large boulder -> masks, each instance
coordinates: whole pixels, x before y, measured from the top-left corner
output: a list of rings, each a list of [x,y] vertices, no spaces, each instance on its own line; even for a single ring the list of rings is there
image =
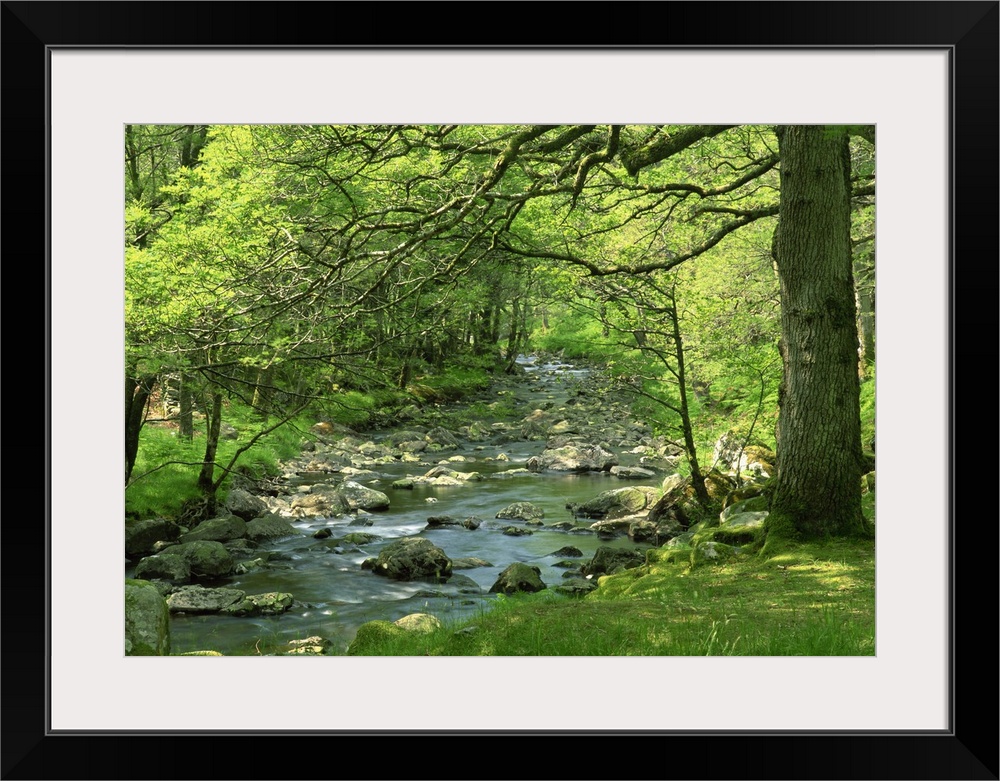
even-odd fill
[[[547,587],[540,577],[540,567],[517,562],[512,564],[500,573],[490,590],[490,593],[512,594],[518,592],[537,592],[543,590]]]
[[[349,500],[339,492],[339,487],[327,484],[315,484],[308,493],[296,495],[291,502],[291,507],[295,514],[304,517],[335,517],[347,514],[352,509]]]
[[[191,531],[184,534],[180,537],[180,542],[189,542],[199,540],[205,540],[225,542],[246,537],[246,522],[241,518],[234,515],[205,520]]]
[[[170,541],[177,541],[181,533],[179,526],[172,521],[162,518],[148,519],[125,523],[125,552],[126,556],[149,554],[155,551],[157,542]]]
[[[632,486],[605,491],[583,503],[568,506],[575,516],[600,519],[616,519],[639,513],[652,507],[659,498],[659,490],[653,487],[639,486]]]
[[[439,581],[446,581],[452,575],[452,562],[442,549],[434,545],[430,540],[420,537],[410,537],[400,539],[386,546],[372,564],[374,574],[402,581],[429,579]]]
[[[190,542],[182,543],[169,549],[170,554],[181,557],[186,561],[190,568],[192,576],[210,578],[226,577],[232,573],[234,566],[234,560],[232,555],[222,543],[216,541],[202,540],[197,540]]]
[[[613,548],[609,546],[601,546],[597,550],[590,562],[584,565],[582,569],[585,575],[592,576],[606,574],[612,574],[624,570],[642,566],[646,560],[644,551],[630,548]]]
[[[239,604],[246,598],[245,592],[239,589],[227,588],[206,588],[198,585],[178,587],[167,597],[166,602],[170,612],[175,613],[180,612],[194,614],[218,613],[229,607]]]
[[[390,503],[387,495],[380,491],[366,487],[353,481],[345,481],[338,489],[338,493],[345,499],[352,511],[362,509],[367,511],[388,509]]]
[[[264,514],[268,511],[268,506],[261,498],[241,489],[231,489],[227,497],[225,507],[231,514],[247,521]]]
[[[125,655],[130,656],[165,656],[170,654],[169,610],[165,599],[154,585],[140,580],[125,580]]]
[[[403,617],[393,622],[395,625],[408,631],[424,633],[430,633],[441,628],[443,624],[439,618],[430,614],[424,613],[414,613]]]
[[[548,448],[539,455],[529,458],[526,465],[529,470],[536,472],[547,470],[563,472],[582,473],[593,471],[608,471],[619,463],[617,456],[598,445],[566,445],[558,448]]]
[[[246,537],[253,541],[257,541],[283,538],[298,535],[300,532],[284,519],[279,516],[270,513],[254,519],[246,524]]]
[[[161,580],[173,583],[187,583],[191,578],[191,568],[185,557],[173,554],[169,550],[166,552],[145,557],[138,562],[134,572],[135,578],[145,580]]]
[[[377,655],[388,642],[406,634],[407,630],[391,622],[384,620],[375,620],[363,624],[359,626],[354,640],[350,643],[346,651],[347,655]]]

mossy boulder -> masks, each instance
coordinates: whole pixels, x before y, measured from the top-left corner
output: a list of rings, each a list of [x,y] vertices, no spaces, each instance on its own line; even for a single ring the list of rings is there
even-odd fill
[[[275,514],[266,514],[246,523],[246,535],[248,539],[255,541],[279,539],[298,535],[300,532],[296,529],[285,519]]]
[[[247,595],[240,601],[224,608],[220,612],[228,615],[245,616],[279,615],[285,612],[292,606],[294,599],[292,594],[281,592],[269,592],[260,594]]]
[[[241,518],[235,515],[229,515],[204,521],[191,531],[180,536],[181,542],[189,542],[199,540],[205,540],[225,542],[246,537],[246,522]]]
[[[442,623],[438,617],[425,613],[414,613],[403,617],[393,622],[397,626],[407,631],[423,633],[430,633],[442,627]]]
[[[540,577],[540,567],[517,562],[510,565],[500,574],[490,589],[490,593],[496,593],[511,594],[519,592],[537,592],[543,590],[547,587]]]
[[[353,481],[345,481],[338,489],[338,493],[346,500],[352,512],[360,509],[368,511],[375,511],[388,509],[390,504],[389,498],[385,493],[362,485]]]
[[[414,580],[425,580],[446,581],[452,575],[452,562],[442,549],[434,545],[430,540],[420,537],[401,538],[386,546],[372,563],[371,568],[375,574],[397,580],[405,581]]]
[[[595,553],[591,561],[583,566],[583,573],[590,576],[606,574],[613,574],[620,571],[645,565],[646,557],[645,551],[631,548],[614,548],[610,546],[600,546]]]
[[[227,511],[243,520],[247,521],[264,514],[268,511],[267,504],[259,497],[239,488],[230,490],[227,496],[225,504]]]
[[[145,557],[138,562],[134,572],[135,578],[145,580],[156,580],[167,581],[171,583],[187,583],[191,578],[191,568],[185,557],[166,552]]]
[[[347,648],[347,655],[358,655],[377,654],[387,642],[406,634],[407,630],[391,622],[383,620],[378,620],[365,623],[358,628],[355,638]]]
[[[170,654],[170,638],[169,611],[166,600],[155,586],[142,580],[128,579],[125,583],[125,655],[130,656],[165,656]]]
[[[739,550],[734,546],[730,545],[714,540],[709,540],[699,544],[691,550],[690,561],[692,566],[696,566],[706,564],[720,563],[733,558],[739,555]]]
[[[183,557],[190,567],[192,576],[198,577],[215,578],[226,577],[232,573],[234,566],[234,560],[232,555],[221,542],[207,540],[198,540],[190,542],[182,543],[169,549],[170,554]]]
[[[132,556],[153,553],[156,549],[156,543],[165,541],[172,542],[179,539],[182,530],[177,524],[167,519],[158,518],[126,522],[125,528],[125,556]]]
[[[653,487],[637,486],[631,486],[605,491],[585,502],[569,506],[574,515],[581,517],[603,519],[616,519],[635,514],[651,508],[657,501],[659,497],[659,491]]]

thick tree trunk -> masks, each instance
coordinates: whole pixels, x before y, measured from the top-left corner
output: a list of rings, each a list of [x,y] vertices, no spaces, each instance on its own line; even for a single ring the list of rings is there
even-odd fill
[[[858,337],[850,245],[849,169],[848,140],[845,130],[820,126],[789,126],[780,131],[781,181],[779,222],[774,245],[780,280],[783,372],[777,438],[778,473],[767,526],[778,535],[813,537],[853,534],[863,529],[860,487],[862,464],[858,362]]]

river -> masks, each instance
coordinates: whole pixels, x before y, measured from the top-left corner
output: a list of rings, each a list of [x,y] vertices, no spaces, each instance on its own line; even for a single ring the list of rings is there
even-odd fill
[[[331,641],[334,652],[344,652],[361,624],[378,619],[392,621],[412,613],[430,613],[447,622],[470,618],[489,608],[495,596],[488,592],[500,572],[515,561],[539,566],[542,580],[551,588],[564,580],[566,556],[553,554],[559,549],[571,545],[584,553],[575,563],[587,563],[599,545],[641,548],[624,537],[604,541],[588,529],[591,521],[574,518],[566,503],[586,501],[603,491],[628,485],[660,485],[662,478],[622,481],[604,472],[577,475],[549,472],[497,477],[497,473],[518,467],[545,448],[545,441],[460,442],[460,449],[439,453],[431,463],[458,455],[467,461],[448,464],[459,471],[479,471],[486,479],[452,487],[415,486],[412,490],[392,489],[392,480],[425,473],[429,467],[398,462],[376,466],[377,476],[354,480],[389,494],[390,509],[370,514],[371,526],[350,525],[354,517],[294,519],[290,521],[303,535],[267,543],[269,567],[229,578],[220,585],[254,594],[277,591],[291,593],[296,601],[283,615],[245,618],[219,615],[173,615],[171,621],[171,653],[213,650],[228,655],[262,654],[289,641],[319,636]],[[491,565],[456,571],[446,583],[394,581],[361,569],[362,563],[397,538],[418,535],[428,538],[451,558],[478,557]],[[588,371],[563,364],[543,364],[521,357],[529,381],[515,386],[514,394],[526,415],[539,406],[564,404]],[[529,501],[544,509],[543,524],[574,521],[575,529],[558,530],[495,519],[499,510],[516,501]],[[428,517],[442,515],[463,519],[473,515],[484,521],[477,530],[455,527],[426,530]],[[350,532],[365,532],[379,537],[368,545],[336,547],[333,541]],[[504,536],[502,529],[511,525],[533,529],[531,536]],[[332,531],[332,539],[317,539],[312,536],[324,527]],[[370,435],[376,443],[391,432],[385,431]],[[635,462],[615,449],[623,465]],[[509,461],[491,460],[503,453]]]

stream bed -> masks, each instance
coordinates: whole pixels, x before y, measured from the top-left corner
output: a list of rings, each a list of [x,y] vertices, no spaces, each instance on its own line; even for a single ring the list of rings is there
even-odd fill
[[[567,570],[567,556],[555,552],[570,545],[584,554],[571,560],[577,567],[589,561],[599,546],[642,548],[623,536],[604,540],[588,528],[593,521],[574,517],[567,504],[585,502],[605,490],[627,486],[660,486],[663,477],[623,481],[606,472],[578,474],[547,472],[497,476],[502,472],[517,468],[545,448],[545,441],[459,442],[459,449],[428,455],[425,464],[396,462],[370,467],[377,475],[352,477],[354,481],[388,494],[391,507],[362,517],[372,525],[358,525],[355,516],[288,519],[302,535],[269,542],[263,546],[269,553],[268,567],[227,578],[219,585],[252,593],[285,592],[294,595],[293,607],[279,616],[171,615],[171,653],[176,654],[210,649],[226,655],[255,655],[292,641],[318,636],[330,641],[336,653],[344,652],[362,623],[374,620],[395,620],[412,613],[431,613],[446,623],[471,618],[488,609],[496,595],[488,593],[501,571],[516,561],[537,566],[547,587],[559,586]],[[490,565],[456,570],[446,583],[392,580],[362,569],[362,563],[399,537],[425,536],[452,559],[476,556]],[[514,394],[524,415],[541,406],[556,408],[565,403],[588,372],[561,364],[538,364],[531,358],[520,358],[528,380],[515,386]],[[465,461],[447,461],[455,470],[480,472],[484,479],[455,486],[415,485],[411,490],[390,487],[396,479],[424,474],[430,467],[460,455]],[[527,526],[523,522],[496,519],[497,513],[513,502],[531,502],[544,510],[543,526]],[[474,516],[483,521],[477,529],[454,527],[427,529],[428,517],[444,515],[460,520]],[[334,542],[352,531],[378,536],[364,545],[339,545]],[[502,530],[511,525],[531,530],[531,535],[507,536]],[[562,520],[575,524],[571,529],[544,528]],[[387,431],[368,434],[375,443],[391,433]],[[314,533],[329,528],[330,539],[316,539]],[[624,465],[630,457],[616,451]]]

